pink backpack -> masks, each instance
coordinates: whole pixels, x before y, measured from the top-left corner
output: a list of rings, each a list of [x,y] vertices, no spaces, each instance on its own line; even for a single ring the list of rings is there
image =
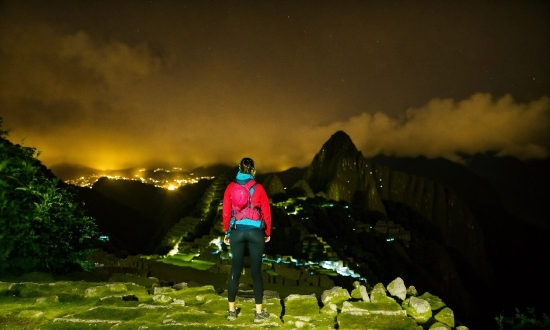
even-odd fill
[[[242,185],[237,183],[234,184],[230,197],[232,202],[232,214],[236,221],[237,220],[247,219],[254,220],[258,220],[262,219],[262,217],[259,209],[251,204],[251,200],[254,190],[256,183],[254,180],[249,180],[246,184]]]

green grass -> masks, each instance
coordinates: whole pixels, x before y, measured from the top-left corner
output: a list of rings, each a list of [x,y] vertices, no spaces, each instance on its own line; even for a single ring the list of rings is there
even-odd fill
[[[207,270],[216,264],[213,262],[205,261],[197,259],[189,258],[189,255],[183,255],[177,254],[177,255],[165,257],[165,258],[158,259],[155,261],[170,264],[183,267],[191,267],[198,270]]]

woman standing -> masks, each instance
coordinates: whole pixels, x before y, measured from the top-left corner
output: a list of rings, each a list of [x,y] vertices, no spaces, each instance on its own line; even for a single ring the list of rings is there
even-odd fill
[[[259,322],[269,318],[269,313],[262,309],[263,297],[263,282],[261,274],[261,267],[265,244],[270,241],[271,217],[269,201],[263,186],[253,180],[256,172],[253,160],[249,158],[243,158],[240,163],[235,182],[230,183],[225,190],[223,203],[222,218],[225,232],[224,243],[230,245],[232,256],[232,266],[228,284],[228,301],[229,305],[228,320],[235,320],[238,315],[235,305],[235,301],[238,289],[239,279],[243,269],[243,262],[245,249],[247,242],[250,256],[250,264],[256,308],[254,321]]]

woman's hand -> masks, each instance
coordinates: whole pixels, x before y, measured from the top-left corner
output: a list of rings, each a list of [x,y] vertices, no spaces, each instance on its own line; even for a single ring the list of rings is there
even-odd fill
[[[265,239],[265,243],[269,242],[270,240],[270,236],[266,236]]]
[[[227,236],[224,237],[224,242],[226,245],[230,245],[230,238]]]

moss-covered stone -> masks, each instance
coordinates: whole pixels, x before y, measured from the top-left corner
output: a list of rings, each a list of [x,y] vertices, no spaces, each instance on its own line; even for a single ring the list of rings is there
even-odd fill
[[[22,310],[18,315],[19,318],[37,318],[44,317],[44,312],[40,310]]]
[[[57,296],[49,296],[47,297],[41,297],[36,299],[36,303],[39,304],[43,304],[45,305],[50,304],[54,303],[53,304],[59,303],[59,297]]]
[[[360,292],[359,287],[354,287],[351,292],[351,298],[358,299],[362,299]]]
[[[154,284],[158,285],[159,283],[158,279],[153,277],[144,277],[131,274],[122,274],[116,273],[111,276],[109,280],[110,282],[133,283],[142,286],[146,288],[151,288]]]
[[[259,324],[253,322],[255,306],[253,299],[242,299],[237,296],[237,307],[241,309],[240,317],[231,322],[227,321],[227,296],[217,294],[213,286],[189,287],[177,291],[165,290],[160,295],[150,295],[144,286],[132,282],[118,283],[68,282],[36,283],[32,282],[12,283],[0,282],[0,287],[6,294],[0,296],[0,304],[2,308],[0,315],[0,324],[7,329],[44,329],[48,330],[75,329],[158,329],[174,328],[197,329],[229,329],[254,327],[272,329],[330,329],[336,326],[342,329],[420,329],[412,317],[406,317],[407,313],[393,298],[387,295],[383,285],[377,285],[371,292],[376,299],[372,302],[342,300],[349,298],[349,294],[334,300],[339,302],[341,309],[339,314],[339,304],[329,300],[321,310],[315,295],[289,295],[284,302],[285,309],[284,323],[280,320],[283,306],[277,294],[264,294],[264,307],[271,315],[269,319]],[[428,329],[450,329],[452,310],[445,308],[423,325]],[[412,297],[403,302],[403,308],[412,301]],[[468,330],[464,326],[456,330]]]
[[[448,326],[444,324],[439,322],[436,322],[430,326],[429,329],[430,330],[449,330],[452,329]]]
[[[352,290],[351,297],[357,299],[361,299],[364,301],[370,301],[370,298],[367,292],[366,286],[360,285],[357,287],[356,287]]]
[[[341,314],[367,315],[372,314],[399,315],[406,316],[406,312],[402,309],[400,305],[393,300],[387,300],[384,302],[344,302],[342,306]]]
[[[91,320],[71,318],[57,318],[52,321],[40,327],[40,329],[49,330],[59,330],[82,329],[105,330],[110,329],[114,326],[120,325],[121,321],[109,320],[105,320],[95,319]]]
[[[383,295],[375,295],[371,296],[371,302],[381,303],[388,302],[388,303],[395,302],[395,299],[391,297]]]
[[[96,306],[98,307],[93,307],[84,312],[80,313],[73,314],[72,317],[76,319],[93,320],[110,320],[120,322],[127,320],[131,320],[143,316],[148,313],[148,309],[138,308],[125,308],[110,306]]]
[[[423,329],[417,325],[412,319],[402,315],[367,314],[367,315],[345,313],[341,313],[337,319],[338,324],[340,329],[366,329],[389,330],[419,330]]]
[[[176,290],[170,287],[154,287],[153,292],[153,294],[157,295],[160,294],[168,294],[172,292],[175,292]]]
[[[436,314],[435,314],[434,318],[438,321],[449,326],[450,327],[454,327],[455,325],[454,314],[453,312],[450,308],[446,307],[442,309]]]
[[[370,301],[374,301],[373,302],[382,300],[387,297],[386,290],[383,284],[379,283],[377,283],[373,288],[370,293]]]
[[[412,296],[417,296],[418,294],[417,290],[416,290],[415,286],[412,286],[412,285],[408,287],[407,291],[407,295]]]
[[[446,304],[437,296],[433,295],[428,292],[426,292],[420,296],[421,299],[425,300],[429,303],[432,310],[433,311],[439,310],[440,309],[446,306]]]
[[[406,299],[407,290],[405,286],[404,282],[402,279],[398,277],[388,285],[387,289],[390,294],[395,297],[397,297],[402,300]]]
[[[197,307],[198,310],[210,313],[219,313],[226,314],[228,309],[228,304],[227,299],[224,298],[220,296],[216,296],[218,297],[209,297],[209,299],[202,304]]]
[[[270,313],[275,315],[280,318],[282,314],[282,305],[280,299],[272,298],[268,298],[270,299],[264,299],[263,306],[263,308],[267,310]]]
[[[409,316],[413,318],[417,323],[422,324],[427,322],[432,316],[432,312],[430,304],[426,301],[422,299],[414,297],[405,299],[402,304],[403,308]]]
[[[329,303],[325,305],[320,309],[320,313],[323,314],[328,315],[333,317],[337,316],[338,312],[338,309],[336,304],[332,303]]]
[[[167,295],[162,295],[162,294],[160,295],[153,295],[152,298],[154,303],[161,304],[170,304],[175,299]]]
[[[319,314],[314,316],[293,316],[285,317],[285,322],[281,325],[283,329],[321,329],[332,329],[335,324],[334,317],[324,314],[323,315]]]
[[[321,296],[321,301],[325,304],[330,303],[334,303],[338,305],[345,301],[349,300],[351,297],[348,291],[342,287],[336,286],[331,289],[327,290],[324,291]]]
[[[285,309],[285,316],[303,316],[314,315],[319,314],[319,307],[318,302],[314,294],[310,295],[301,295],[293,294],[288,296],[284,299]]]
[[[209,285],[208,286],[196,287],[190,287],[184,288],[180,290],[174,291],[166,294],[175,299],[181,299],[185,301],[186,305],[191,306],[196,306],[201,305],[208,301],[208,300],[217,298],[219,296],[216,292],[213,286]]]
[[[109,284],[87,288],[84,293],[84,297],[88,298],[97,297],[101,297],[110,296],[114,293],[124,293],[128,292],[127,286],[122,283],[112,283]]]

